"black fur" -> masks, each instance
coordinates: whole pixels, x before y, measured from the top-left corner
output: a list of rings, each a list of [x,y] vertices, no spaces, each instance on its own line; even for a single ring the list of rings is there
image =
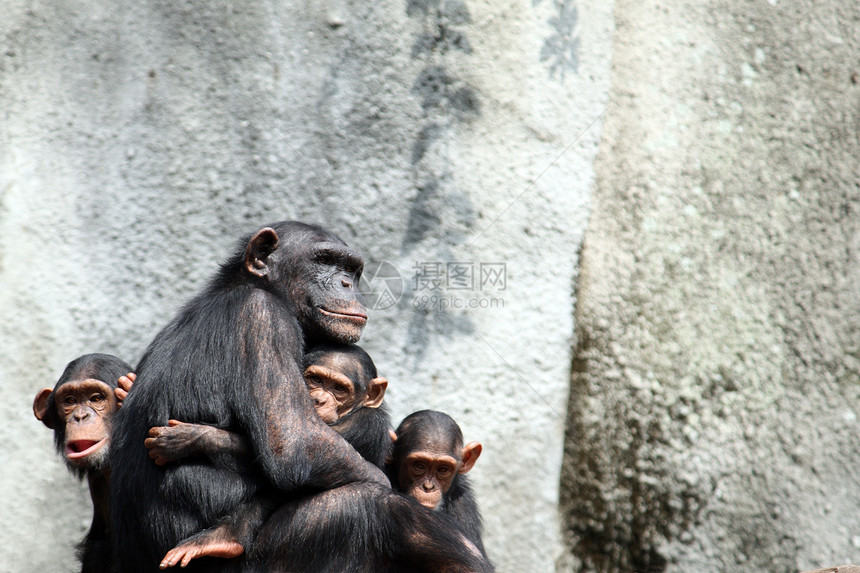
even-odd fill
[[[304,367],[321,364],[324,358],[336,357],[339,372],[350,378],[354,386],[354,407],[330,426],[349,442],[364,459],[383,469],[391,449],[392,443],[389,433],[391,428],[390,417],[384,403],[377,408],[363,407],[370,381],[378,376],[376,367],[369,355],[358,345],[342,345],[320,344],[309,350],[304,356]],[[244,547],[251,547],[262,524],[277,507],[282,495],[271,491],[256,497],[221,519],[211,531],[203,531],[185,541],[206,546],[215,538],[236,540]],[[247,466],[251,464],[249,444],[238,434],[222,431],[218,432],[220,437],[229,435],[230,439],[219,439],[213,442],[194,440],[194,455],[206,455],[214,464],[225,467],[238,467],[250,472]],[[208,426],[198,424],[197,428],[209,430]]]
[[[489,572],[493,570],[489,562],[472,553],[463,542],[459,529],[447,515],[427,509],[411,498],[375,484],[369,485],[354,484],[302,498],[282,506],[268,521],[258,536],[251,558],[257,573],[388,573]]]

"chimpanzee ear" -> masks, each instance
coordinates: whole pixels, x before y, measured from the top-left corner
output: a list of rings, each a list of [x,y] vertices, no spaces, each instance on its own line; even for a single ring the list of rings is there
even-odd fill
[[[371,380],[368,384],[366,395],[363,406],[371,408],[377,408],[381,406],[388,384],[388,380],[382,377],[378,377]]]
[[[395,431],[389,428],[388,433],[392,443],[392,447],[396,443],[397,439],[397,435],[396,435]],[[390,449],[388,454],[385,458],[385,463],[390,465],[393,461],[393,453]]]
[[[55,418],[52,414],[48,406],[49,399],[53,391],[52,388],[44,388],[35,397],[33,405],[33,410],[35,417],[41,421],[50,429],[54,429],[55,423]]]
[[[463,449],[463,455],[461,467],[458,471],[459,473],[464,474],[471,470],[480,455],[482,451],[482,445],[476,440],[465,445]]]
[[[269,270],[268,259],[271,254],[278,247],[279,239],[277,232],[273,229],[268,227],[261,229],[251,238],[246,247],[244,265],[247,271],[253,275],[260,277],[268,276]]]

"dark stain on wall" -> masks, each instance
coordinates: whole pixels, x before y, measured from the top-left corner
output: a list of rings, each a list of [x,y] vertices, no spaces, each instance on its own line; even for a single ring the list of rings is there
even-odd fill
[[[450,76],[442,66],[429,66],[420,73],[413,86],[413,91],[423,97],[422,106],[425,111],[440,111],[444,113],[453,113],[456,120],[461,120],[472,114],[478,114],[480,105],[477,97],[473,90],[455,77]]]
[[[457,129],[481,114],[481,106],[477,91],[452,70],[451,61],[473,55],[473,48],[463,27],[472,21],[467,4],[461,0],[406,0],[406,14],[421,26],[412,46],[411,58],[424,64],[413,82],[412,90],[420,99],[423,119],[412,148],[411,156],[416,192],[411,206],[401,249],[402,254],[412,252],[418,244],[429,243],[438,245],[434,259],[442,263],[454,261],[451,247],[463,243],[475,220],[475,209],[468,195],[457,186],[451,165],[449,144]],[[472,332],[474,328],[468,315],[457,315],[442,306],[427,308],[410,305],[412,311],[406,344],[418,350],[416,361],[420,361],[433,337]],[[409,305],[409,297],[404,297],[401,304]],[[446,294],[441,290],[433,295],[442,297]]]

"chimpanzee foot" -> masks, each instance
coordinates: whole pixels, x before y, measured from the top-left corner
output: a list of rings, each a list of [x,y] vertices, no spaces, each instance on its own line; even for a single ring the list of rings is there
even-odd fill
[[[239,542],[226,536],[217,528],[195,535],[182,542],[166,554],[159,565],[160,569],[164,569],[178,565],[184,569],[192,560],[201,557],[232,558],[240,556],[244,553],[244,548]]]

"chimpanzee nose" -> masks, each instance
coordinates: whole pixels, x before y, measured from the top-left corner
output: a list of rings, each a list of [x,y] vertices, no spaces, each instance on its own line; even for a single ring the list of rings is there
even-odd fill
[[[423,484],[423,489],[428,492],[429,492],[435,489],[434,485],[432,481],[433,480],[426,480]]]
[[[83,410],[76,410],[73,415],[75,420],[75,421],[80,422],[85,420],[89,417],[90,413],[89,411]]]
[[[342,286],[346,288],[350,288],[352,285],[352,281],[347,279],[342,279]]]

